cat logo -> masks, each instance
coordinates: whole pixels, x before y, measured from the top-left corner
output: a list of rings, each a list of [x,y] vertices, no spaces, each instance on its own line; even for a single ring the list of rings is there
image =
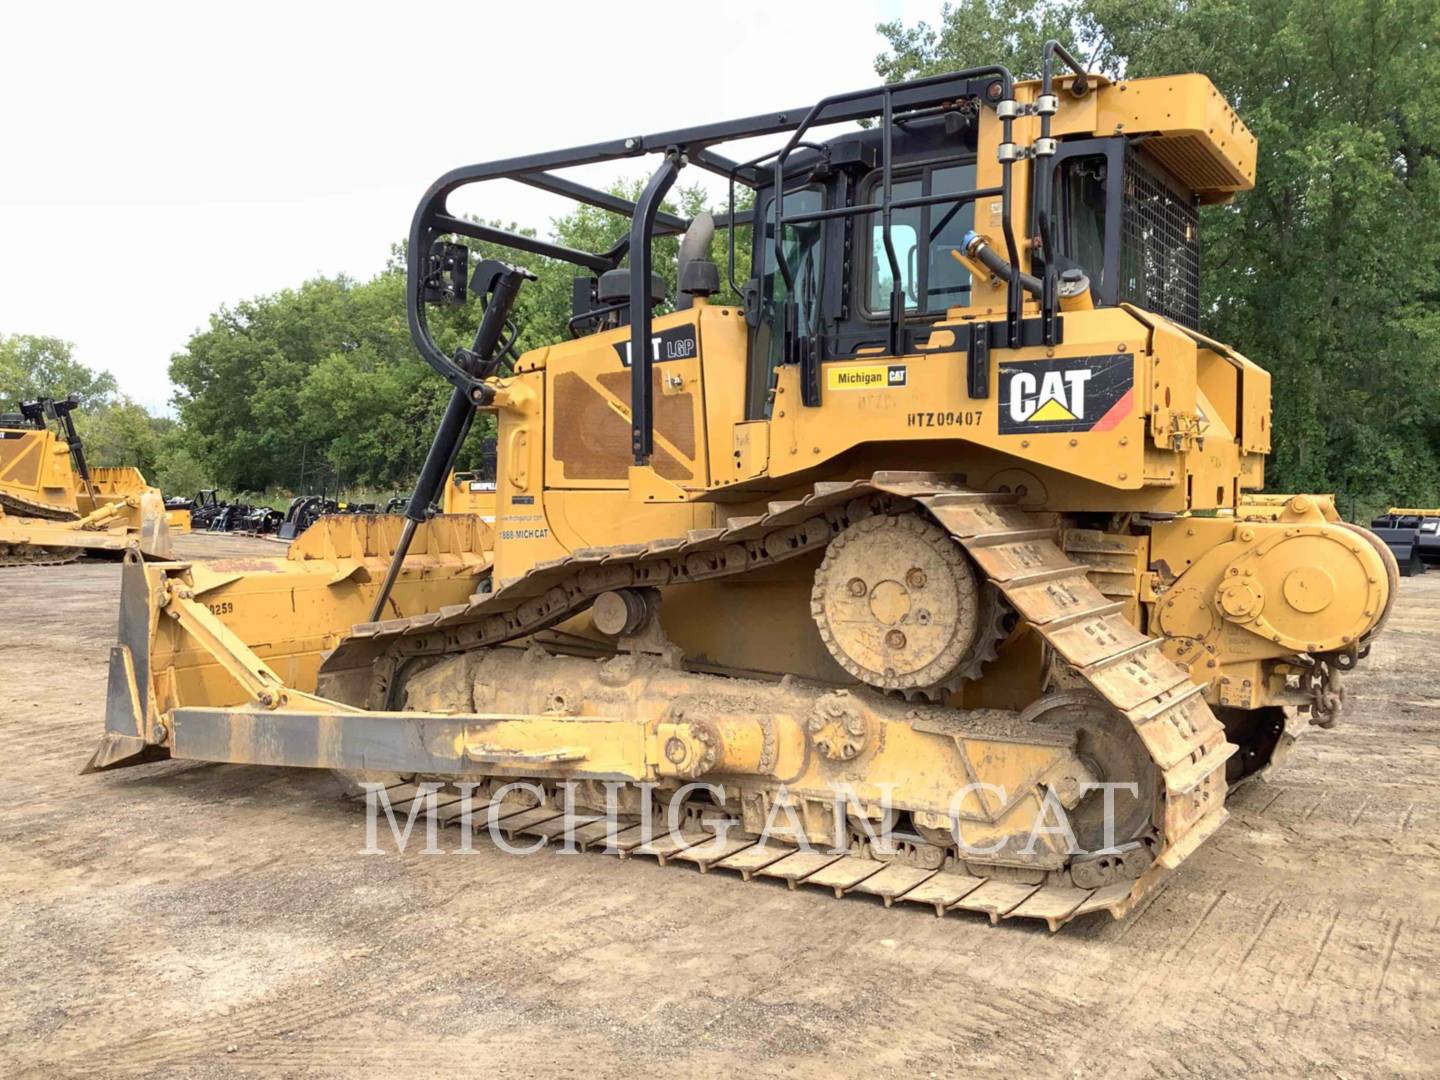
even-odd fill
[[[1000,364],[1000,434],[1022,434],[1099,431],[1112,429],[1133,410],[1133,358],[1129,353],[1100,356],[1009,362]]]
[[[651,338],[652,364],[695,358],[699,355],[697,332],[695,324],[684,324],[654,333]],[[623,367],[631,367],[631,342],[628,338],[613,345]]]
[[[1092,373],[1087,369],[1075,369],[1063,372],[1051,371],[1038,376],[1029,372],[1016,372],[1010,381],[1009,406],[1011,416],[1015,421],[1036,423],[1076,421],[1084,417],[1084,387]]]

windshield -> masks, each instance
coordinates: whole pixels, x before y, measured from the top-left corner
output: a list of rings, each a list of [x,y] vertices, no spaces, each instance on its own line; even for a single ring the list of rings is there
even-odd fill
[[[1108,161],[1103,154],[1069,160],[1062,166],[1060,186],[1065,231],[1061,246],[1063,253],[1083,268],[1098,291],[1104,286],[1104,279],[1107,178]]]
[[[951,307],[968,304],[971,282],[968,270],[950,254],[961,246],[963,236],[973,227],[974,202],[935,205],[891,211],[891,240],[900,272],[907,313],[939,314]],[[899,201],[936,194],[959,193],[974,190],[975,165],[967,163],[926,169],[922,173],[891,182],[892,200]],[[869,216],[869,267],[866,309],[874,316],[888,313],[894,276],[884,242],[883,218],[877,213]],[[868,198],[875,203],[882,197],[878,181],[872,183]]]

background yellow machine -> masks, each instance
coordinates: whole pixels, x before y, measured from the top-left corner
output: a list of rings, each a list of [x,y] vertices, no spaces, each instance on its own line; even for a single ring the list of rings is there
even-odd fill
[[[74,398],[23,403],[18,413],[0,414],[0,566],[66,563],[87,552],[121,553],[134,544],[146,555],[157,558],[173,557],[162,494],[148,485],[140,471],[130,467],[88,467],[70,414],[78,402]]]
[[[452,474],[445,485],[442,506],[443,512],[447,514],[473,514],[481,517],[488,523],[493,524],[497,513],[497,484],[492,480],[487,480],[477,473],[468,471],[460,471]]]
[[[1116,83],[1085,73],[1053,42],[1034,83],[992,66],[828,98],[811,107],[455,170],[432,185],[416,213],[409,244],[409,320],[418,349],[455,389],[382,578],[376,556],[326,569],[345,586],[318,626],[293,627],[253,597],[300,568],[250,573],[130,565],[99,768],[160,755],[406,774],[477,783],[488,798],[516,779],[536,786],[490,811],[513,832],[555,835],[568,810],[640,820],[658,803],[676,812],[678,836],[609,840],[612,849],[933,906],[1060,923],[1096,910],[1122,915],[1223,823],[1228,787],[1268,766],[1305,723],[1331,724],[1341,709],[1340,674],[1366,655],[1397,588],[1388,551],[1318,496],[1259,496],[1270,439],[1269,376],[1199,330],[1199,209],[1252,186],[1256,142],[1214,87],[1198,74]],[[427,514],[478,408],[498,421],[496,519],[483,558],[423,587],[410,549],[431,550]],[[571,250],[451,215],[445,201],[460,186],[507,177],[632,217],[629,237],[605,253]],[[474,270],[460,236],[576,264],[572,338],[517,356],[505,324],[527,272],[489,260]],[[662,199],[684,167],[706,169],[754,192],[753,209],[687,221],[663,211]],[[634,205],[551,170],[651,153],[660,163]],[[462,303],[484,299],[471,347],[444,352],[427,329],[426,305]],[[683,233],[673,303],[653,267],[652,239]],[[782,148],[746,162],[724,156],[725,142],[784,134]],[[715,230],[728,230],[725,274],[711,258]],[[748,241],[753,275],[738,281],[735,251]],[[1043,827],[1059,811],[1071,835]]]

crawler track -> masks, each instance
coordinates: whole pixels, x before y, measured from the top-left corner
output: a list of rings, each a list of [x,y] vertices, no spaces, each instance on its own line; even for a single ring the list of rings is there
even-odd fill
[[[22,517],[38,518],[44,520],[66,522],[78,520],[79,515],[75,512],[43,504],[35,503],[17,497],[12,494],[0,493],[0,511]]]
[[[44,567],[68,564],[78,559],[82,553],[81,548],[64,548],[37,546],[26,544],[7,544],[0,541],[0,568],[17,567]]]
[[[569,813],[562,807],[505,799],[494,803],[476,796],[470,804],[470,827],[477,833],[492,828],[508,843],[527,849],[539,843],[563,847],[569,841],[577,851],[656,859],[661,865],[690,864],[705,872],[725,869],[747,882],[765,877],[785,881],[792,891],[803,885],[831,891],[838,898],[852,895],[880,897],[887,908],[900,901],[932,908],[939,917],[956,910],[988,914],[993,924],[1010,917],[1042,920],[1054,932],[1071,919],[1112,908],[1125,901],[1135,883],[1125,882],[1090,890],[988,879],[948,870],[924,869],[898,862],[816,849],[804,851],[787,844],[762,842],[735,829],[722,834],[691,826],[669,834],[663,820],[656,820],[648,831],[636,817],[619,817],[612,822],[602,817]],[[429,792],[414,783],[404,782],[387,787],[385,796],[400,823],[419,799],[422,816]],[[443,786],[435,794],[435,813],[441,824],[462,824],[462,792]],[[368,794],[350,795],[351,801],[364,808]]]
[[[968,552],[986,578],[1081,679],[1128,720],[1163,777],[1162,811],[1153,823],[1161,842],[1154,862],[1138,879],[1095,889],[1019,886],[1012,882],[941,873],[896,895],[904,899],[928,899],[942,889],[959,891],[937,911],[1005,896],[1015,903],[991,915],[1043,918],[1053,926],[1100,908],[1122,917],[1225,821],[1225,761],[1236,750],[1188,674],[1162,654],[1160,640],[1143,635],[1124,618],[1121,603],[1107,599],[1087,578],[1087,567],[1071,560],[1060,548],[1056,530],[1015,506],[1015,497],[971,491],[942,474],[880,473],[866,480],[819,484],[804,499],[771,504],[766,515],[731,520],[726,528],[692,532],[686,537],[604,549],[587,549],[545,564],[463,604],[420,616],[358,626],[326,664],[327,673],[363,667],[373,671],[368,708],[391,709],[397,673],[407,659],[469,651],[532,634],[585,609],[603,592],[622,587],[658,586],[735,577],[825,546],[853,521],[873,513],[923,512],[944,528]],[[753,871],[787,865],[795,853]],[[811,882],[808,874],[793,881],[830,884],[832,874]]]
[[[0,568],[16,566],[54,566],[76,561],[82,553],[82,549],[37,546],[26,543],[11,543],[4,540],[6,515],[22,518],[35,518],[50,522],[67,522],[77,520],[79,516],[72,512],[20,499],[12,495],[0,494],[0,544]]]

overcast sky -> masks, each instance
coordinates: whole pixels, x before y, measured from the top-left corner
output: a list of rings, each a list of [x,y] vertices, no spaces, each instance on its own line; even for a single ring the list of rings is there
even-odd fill
[[[677,2],[380,3],[76,3],[14,3],[0,10],[0,332],[46,334],[74,341],[79,361],[114,372],[123,391],[155,410],[169,401],[168,359],[218,306],[340,272],[364,279],[380,269],[430,181],[456,165],[805,105],[828,93],[873,85],[879,20],[938,18],[939,0],[738,0],[690,5]],[[568,206],[517,184],[501,181],[452,206],[541,228]],[[634,161],[587,172],[599,185],[645,168]]]

